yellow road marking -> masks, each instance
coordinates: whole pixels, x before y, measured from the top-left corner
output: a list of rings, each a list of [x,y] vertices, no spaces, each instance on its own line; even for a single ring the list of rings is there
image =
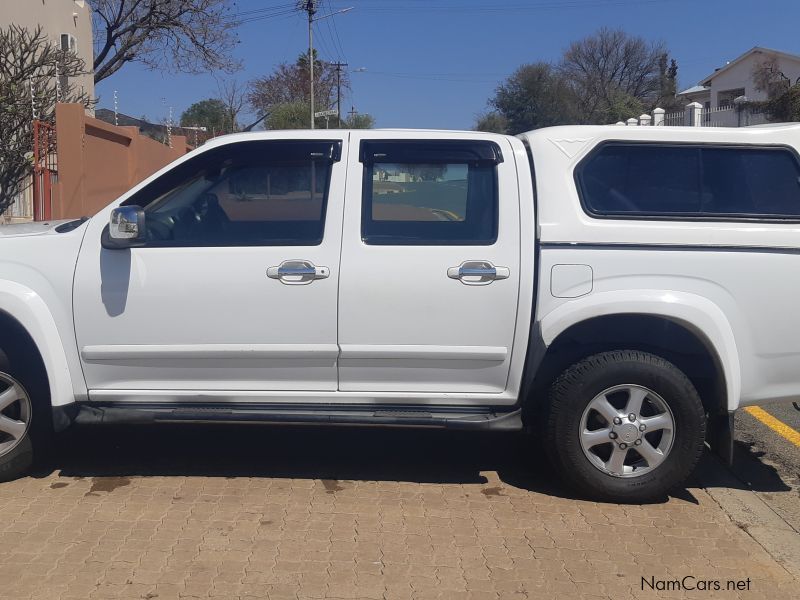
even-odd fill
[[[788,425],[773,416],[761,408],[756,406],[745,407],[744,410],[759,421],[796,446],[800,447],[800,433]]]

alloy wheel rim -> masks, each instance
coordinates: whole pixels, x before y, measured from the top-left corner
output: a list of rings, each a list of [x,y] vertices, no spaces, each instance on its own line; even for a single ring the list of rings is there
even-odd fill
[[[12,377],[0,371],[0,457],[10,453],[25,437],[28,431],[32,415],[32,405],[29,397],[24,387]]]
[[[579,427],[579,437],[583,453],[594,467],[611,476],[625,478],[638,477],[653,471],[664,462],[672,450],[675,434],[675,419],[669,406],[661,396],[649,388],[634,384],[624,384],[607,388],[592,399],[584,410]]]

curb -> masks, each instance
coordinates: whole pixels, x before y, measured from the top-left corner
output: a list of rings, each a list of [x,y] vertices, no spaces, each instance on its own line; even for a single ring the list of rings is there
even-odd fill
[[[740,480],[718,459],[706,453],[697,468],[696,475],[699,484],[739,528],[745,532],[788,572],[800,582],[800,533],[778,514],[761,498],[744,483]]]

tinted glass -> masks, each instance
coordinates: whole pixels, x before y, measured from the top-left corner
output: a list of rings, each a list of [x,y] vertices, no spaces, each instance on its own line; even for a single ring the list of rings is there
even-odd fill
[[[790,150],[778,148],[691,146],[661,146],[641,144],[608,144],[590,156],[577,170],[577,179],[583,203],[590,213],[602,215],[680,216],[699,217],[800,217],[800,170],[795,156]]]
[[[685,214],[697,213],[700,209],[698,149],[689,147],[666,147],[639,145],[607,145],[589,159],[580,173],[584,202],[590,211],[600,214],[639,214],[643,213],[666,214]]]
[[[365,164],[362,234],[364,241],[370,244],[402,244],[435,245],[449,244],[482,245],[494,243],[497,232],[497,185],[496,166],[493,160],[458,160],[446,157],[450,149],[441,154],[442,162],[412,162],[413,151],[405,144],[401,153],[406,161],[392,161],[391,147],[380,155],[386,160],[372,160]],[[420,155],[427,161],[436,157],[421,151]]]
[[[372,219],[378,221],[464,221],[466,217],[469,167],[465,164],[379,164],[372,170]]]
[[[725,215],[784,216],[800,216],[800,171],[793,153],[782,149],[703,149],[703,212]]]
[[[219,147],[202,154],[178,167],[135,195],[125,203],[145,206],[148,245],[161,246],[316,245],[322,240],[331,167],[331,143],[263,142],[250,142]]]

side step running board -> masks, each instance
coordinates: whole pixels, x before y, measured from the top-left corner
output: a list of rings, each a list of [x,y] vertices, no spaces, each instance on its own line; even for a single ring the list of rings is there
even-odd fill
[[[80,406],[74,422],[81,425],[106,424],[139,424],[189,422],[333,425],[388,426],[512,431],[522,429],[521,411],[517,409],[510,412],[479,411],[466,408],[421,410],[417,407],[371,408],[352,406],[341,407],[337,406],[249,405],[223,406],[191,405],[169,406],[148,404],[136,405],[128,404],[97,404],[85,403]]]

